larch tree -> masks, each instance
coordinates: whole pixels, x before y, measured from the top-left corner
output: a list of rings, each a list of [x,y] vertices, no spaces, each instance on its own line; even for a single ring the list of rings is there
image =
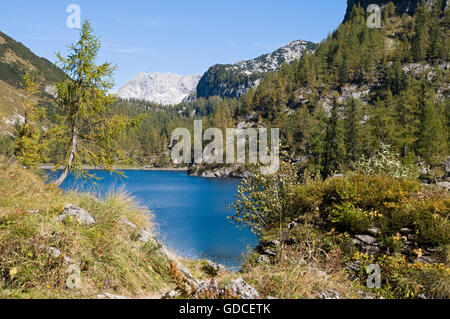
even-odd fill
[[[66,146],[63,172],[54,184],[59,185],[66,179],[70,171],[80,168],[83,164],[87,164],[113,171],[113,165],[119,160],[124,158],[124,154],[117,146],[116,140],[128,130],[139,126],[141,117],[132,118],[122,115],[111,115],[110,106],[116,99],[107,93],[114,85],[112,77],[116,67],[108,62],[99,65],[95,65],[102,42],[94,35],[90,22],[86,21],[83,25],[80,34],[80,38],[77,43],[70,46],[68,56],[64,57],[58,52],[59,65],[68,77],[65,81],[56,84],[58,105],[62,115],[58,127],[54,129],[56,138]]]

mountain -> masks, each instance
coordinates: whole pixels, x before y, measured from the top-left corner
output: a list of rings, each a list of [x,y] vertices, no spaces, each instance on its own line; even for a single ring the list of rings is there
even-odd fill
[[[301,57],[305,52],[309,52],[314,50],[316,46],[314,43],[300,40],[294,41],[283,47],[271,53],[263,55],[255,59],[240,62],[233,64],[222,65],[218,64],[211,67],[202,77],[199,82],[197,89],[197,98],[203,97],[206,98],[217,95],[224,97],[240,97],[243,93],[247,92],[250,87],[258,85],[262,80],[267,72],[279,70],[283,63],[290,63],[296,59]]]
[[[414,15],[415,12],[418,5],[423,0],[383,0],[379,1],[369,0],[348,0],[348,2],[345,19],[346,21],[350,16],[350,14],[353,7],[359,5],[365,9],[372,4],[376,4],[382,7],[393,1],[396,11],[398,15],[405,14]],[[450,0],[443,0],[443,8],[449,5]],[[425,0],[428,4],[435,3],[438,0]]]
[[[21,43],[16,41],[0,31],[0,132],[7,129],[18,120],[22,119],[23,87],[24,89],[23,77],[27,71],[31,71],[42,84],[40,89],[44,92],[39,96],[40,102],[48,105],[52,103],[53,98],[51,94],[54,82],[60,81],[65,78],[65,73],[49,61],[44,58],[39,57]]]
[[[139,99],[161,104],[166,105],[172,105],[180,103],[187,97],[194,92],[201,76],[197,75],[182,76],[177,74],[153,72],[155,73],[138,73],[128,82],[117,91],[118,97],[125,99]]]

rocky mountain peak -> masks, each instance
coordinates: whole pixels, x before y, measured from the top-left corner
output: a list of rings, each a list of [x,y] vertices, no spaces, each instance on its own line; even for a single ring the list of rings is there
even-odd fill
[[[154,72],[152,73],[147,73],[139,72],[128,82],[117,91],[118,97],[125,99],[140,99],[164,105],[172,105],[180,103],[187,97],[194,93],[201,76],[196,74],[187,76],[183,76],[178,74]]]

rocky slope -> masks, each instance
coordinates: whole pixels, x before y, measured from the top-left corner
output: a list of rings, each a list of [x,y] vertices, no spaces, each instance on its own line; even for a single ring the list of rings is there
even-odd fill
[[[21,43],[16,41],[0,31],[0,131],[8,130],[16,121],[22,119],[23,87],[23,76],[28,71],[33,72],[42,84],[41,89],[43,92],[40,97],[42,102],[48,104],[52,102],[53,98],[51,95],[54,82],[63,80],[65,76],[64,72],[49,61],[36,55]]]
[[[182,76],[177,74],[153,72],[148,74],[144,73],[138,73],[128,82],[118,90],[117,94],[124,99],[139,99],[165,105],[172,105],[180,103],[188,96],[194,92],[200,79],[200,75],[196,75]]]
[[[201,78],[197,88],[197,97],[208,97],[218,95],[222,97],[239,97],[247,91],[250,87],[258,85],[262,80],[267,72],[279,70],[283,63],[289,63],[300,57],[306,52],[314,50],[316,45],[314,43],[300,40],[294,41],[270,54],[266,54],[252,60],[242,61],[235,64],[222,65],[218,64],[210,68]]]

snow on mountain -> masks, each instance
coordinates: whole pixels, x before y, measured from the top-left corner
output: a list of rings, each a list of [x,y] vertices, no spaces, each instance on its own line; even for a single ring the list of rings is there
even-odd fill
[[[172,105],[180,103],[188,96],[195,92],[198,83],[201,77],[200,75],[195,75],[183,76],[176,74],[155,72],[153,73],[138,73],[128,82],[117,91],[118,97],[125,99],[140,99],[165,105]]]

